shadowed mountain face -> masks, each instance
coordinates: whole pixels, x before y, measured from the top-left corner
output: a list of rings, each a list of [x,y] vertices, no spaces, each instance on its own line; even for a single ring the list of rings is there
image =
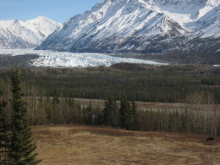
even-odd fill
[[[198,2],[197,0],[133,0],[106,0],[94,6],[91,10],[79,15],[75,16],[66,21],[61,29],[57,30],[46,39],[37,49],[67,51],[76,52],[129,52],[152,53],[159,53],[179,51],[194,51],[212,53],[219,53],[220,41],[220,1],[216,0],[202,0]]]

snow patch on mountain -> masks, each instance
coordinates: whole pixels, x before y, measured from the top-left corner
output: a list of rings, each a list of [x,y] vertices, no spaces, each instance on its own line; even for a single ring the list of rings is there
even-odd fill
[[[109,56],[104,54],[96,53],[78,53],[62,52],[58,52],[41,50],[37,50],[17,49],[0,49],[0,55],[2,54],[6,55],[6,54],[15,56],[18,55],[28,55],[35,54],[41,56],[37,59],[34,59],[30,65],[40,67],[86,67],[105,66],[109,66],[113,64],[120,63],[140,63],[154,65],[169,65],[165,63],[159,63],[147,60],[143,60],[128,58],[122,58]]]

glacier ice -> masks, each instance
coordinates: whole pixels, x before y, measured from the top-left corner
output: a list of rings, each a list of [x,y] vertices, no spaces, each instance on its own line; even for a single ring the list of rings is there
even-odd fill
[[[21,55],[34,54],[39,55],[39,58],[32,60],[31,64],[30,65],[38,67],[86,67],[105,66],[109,66],[113,64],[120,63],[139,63],[155,65],[169,65],[165,63],[160,63],[152,61],[128,58],[123,58],[110,56],[105,54],[95,53],[79,53],[61,52],[45,50],[40,50],[20,49],[0,49],[0,55],[5,54],[16,56],[17,55]]]

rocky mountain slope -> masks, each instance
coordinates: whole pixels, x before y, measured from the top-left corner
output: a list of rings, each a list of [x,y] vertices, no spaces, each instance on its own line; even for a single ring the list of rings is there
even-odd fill
[[[19,21],[21,20],[16,20],[0,21],[0,48],[14,48],[34,48],[38,45],[50,34],[56,30],[60,29],[62,26],[62,24],[53,21],[45,17],[41,16],[32,20],[29,20],[25,22]]]
[[[196,51],[208,53],[220,53],[220,0],[106,0],[95,6],[89,11],[71,18],[64,23],[63,28],[57,30],[36,48],[39,49],[44,49],[77,52],[129,52],[152,53],[158,53],[178,51]]]

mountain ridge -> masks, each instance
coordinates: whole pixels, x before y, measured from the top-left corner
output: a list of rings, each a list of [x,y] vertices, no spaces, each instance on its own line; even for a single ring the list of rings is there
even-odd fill
[[[177,51],[202,51],[219,53],[220,51],[215,48],[220,46],[220,9],[220,1],[216,0],[200,0],[199,2],[196,0],[137,0],[104,0],[103,2],[96,4],[91,10],[70,18],[64,24],[62,29],[56,31],[51,35],[39,46],[35,49],[66,51],[75,52],[100,52],[104,53],[113,52],[128,52],[153,53],[159,53]],[[208,18],[213,18],[209,21],[205,20]],[[217,39],[217,41],[212,41],[209,39]]]
[[[76,52],[99,52],[103,53],[126,52],[135,52],[147,54],[152,53],[177,52],[181,51],[192,52],[216,53],[220,54],[220,0],[129,0],[105,0],[95,5],[91,10],[72,17],[62,24],[57,23],[45,17],[41,16],[35,19],[24,22],[18,20],[0,21],[0,48],[35,48],[38,50],[50,50]]]

